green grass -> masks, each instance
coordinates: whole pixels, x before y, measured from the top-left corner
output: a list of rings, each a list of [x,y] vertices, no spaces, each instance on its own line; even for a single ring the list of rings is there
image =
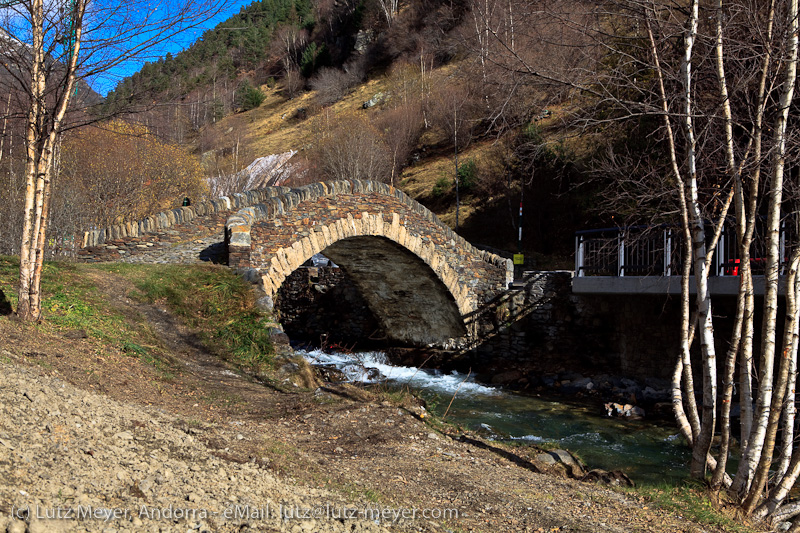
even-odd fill
[[[746,533],[751,533],[755,530],[738,521],[718,508],[711,499],[709,493],[704,485],[696,481],[686,480],[683,485],[677,486],[666,485],[660,486],[649,486],[645,485],[630,489],[624,489],[628,492],[632,492],[642,497],[653,505],[689,519],[695,522],[725,529],[727,531]]]
[[[130,297],[144,302],[162,304],[198,333],[204,343],[220,356],[248,370],[265,371],[271,366],[273,353],[269,330],[272,323],[270,315],[254,308],[251,286],[227,268],[211,266],[125,264],[121,263],[92,264],[45,262],[42,275],[42,305],[44,321],[41,327],[48,328],[84,330],[89,336],[115,346],[129,355],[138,357],[161,372],[165,378],[171,379],[173,370],[169,361],[158,352],[151,332],[135,317],[125,317],[111,305],[99,290],[89,274],[103,272],[121,275],[132,282],[137,289]],[[19,264],[17,257],[0,256],[0,314],[6,305],[9,313],[17,304],[16,292]]]
[[[127,354],[141,359],[146,364],[153,367],[159,373],[161,378],[165,381],[170,381],[175,378],[174,365],[167,358],[160,354],[155,350],[130,341],[124,341],[122,345],[122,351]]]
[[[48,328],[84,330],[88,336],[119,345],[131,332],[123,316],[111,307],[96,287],[84,273],[92,267],[83,264],[56,262],[45,262],[42,269],[41,300],[42,314]],[[18,302],[16,291],[18,280],[19,260],[15,257],[1,256],[0,261],[0,290],[3,294],[0,298],[0,308],[3,298],[10,307],[16,308]]]
[[[253,307],[253,299],[250,286],[229,270],[221,267],[191,267],[170,265],[154,269],[127,269],[126,274],[133,278],[141,299],[148,302],[163,302],[173,314],[182,317],[189,326],[201,332],[205,341],[231,361],[250,370],[261,371],[271,366],[273,353],[269,330],[271,317]]]

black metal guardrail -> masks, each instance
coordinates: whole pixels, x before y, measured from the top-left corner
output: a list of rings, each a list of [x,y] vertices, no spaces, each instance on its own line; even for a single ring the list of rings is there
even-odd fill
[[[681,274],[683,263],[683,235],[679,228],[667,225],[655,226],[641,225],[576,231],[575,268],[576,276],[672,276]],[[725,224],[713,258],[715,265],[710,275],[723,276],[738,276],[741,256],[733,224]],[[753,241],[750,251],[750,262],[754,275],[763,274],[766,266],[766,238],[762,223],[757,223]],[[788,242],[796,242],[794,225],[783,222],[780,232],[780,256],[783,260],[780,266],[780,274],[784,273],[791,250]],[[711,239],[712,233],[710,227],[707,234]]]

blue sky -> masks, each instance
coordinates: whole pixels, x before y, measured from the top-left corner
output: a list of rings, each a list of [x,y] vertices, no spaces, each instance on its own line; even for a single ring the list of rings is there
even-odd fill
[[[168,52],[174,55],[194,43],[206,30],[211,29],[240,11],[241,7],[251,4],[255,0],[233,0],[229,7],[216,16],[203,23],[201,27],[185,31],[177,38],[167,45],[159,47],[159,52],[162,56]],[[117,85],[119,81],[139,70],[146,60],[139,60],[126,62],[113,69],[98,79],[92,80],[91,85],[95,91],[104,96]],[[153,61],[157,58],[149,58],[148,61]]]

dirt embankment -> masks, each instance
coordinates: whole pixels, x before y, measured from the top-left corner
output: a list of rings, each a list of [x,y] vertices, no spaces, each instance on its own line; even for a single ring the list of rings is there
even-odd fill
[[[523,450],[447,433],[447,427],[426,424],[410,398],[398,403],[385,395],[347,386],[325,386],[304,390],[280,379],[263,384],[228,367],[204,348],[193,332],[160,306],[134,302],[127,297],[128,284],[118,275],[110,273],[94,281],[129,320],[143,321],[172,359],[167,368],[113,349],[77,330],[57,332],[0,317],[0,479],[0,531],[311,531],[615,531],[712,531],[674,514],[656,509],[637,496],[548,474]]]

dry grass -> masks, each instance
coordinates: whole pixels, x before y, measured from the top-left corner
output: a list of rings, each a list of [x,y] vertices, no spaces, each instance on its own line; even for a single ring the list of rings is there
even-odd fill
[[[219,137],[223,139],[231,127],[245,127],[243,142],[249,147],[253,157],[260,157],[295,150],[302,154],[310,145],[314,139],[315,118],[322,110],[315,102],[315,91],[306,92],[292,99],[286,99],[277,89],[261,86],[267,97],[260,107],[247,112],[227,117],[213,126],[220,133]],[[432,193],[438,181],[448,180],[452,184],[454,177],[453,153],[434,148],[443,144],[441,133],[435,130],[427,130],[422,137],[419,149],[428,148],[421,152],[422,158],[405,169],[400,178],[399,187],[413,198],[423,203],[438,215],[443,222],[455,227],[455,194],[449,189],[438,197]],[[335,114],[350,112],[372,115],[378,112],[381,105],[364,111],[362,104],[378,93],[388,91],[391,83],[388,77],[383,76],[355,87],[344,98],[327,108]],[[459,163],[472,159],[479,161],[490,156],[495,140],[474,142],[459,154]],[[470,217],[487,199],[465,193],[461,199],[460,223],[467,226]],[[432,72],[432,88],[446,82],[459,66],[451,64]],[[540,123],[545,128],[558,121],[564,110],[550,110],[554,113]],[[300,118],[298,113],[305,109],[305,118]]]
[[[452,188],[455,170],[453,153],[446,153],[422,158],[419,162],[406,168],[401,177],[400,188],[411,197],[428,205],[446,225],[454,227],[456,207]],[[459,154],[459,165],[468,160],[473,159],[479,162],[488,157],[493,147],[493,141],[474,142]],[[469,218],[487,199],[469,193],[461,195],[461,205],[459,220],[461,224],[465,224]],[[446,194],[446,199],[438,203],[432,197],[432,192],[438,181],[444,178],[449,182],[451,187]]]
[[[277,89],[261,86],[267,97],[260,107],[241,114],[228,116],[212,127],[223,133],[244,117],[245,126],[244,141],[252,150],[256,157],[287,152],[291,150],[302,151],[313,139],[314,116],[322,110],[315,104],[315,91],[309,91],[291,99],[284,98]],[[372,80],[357,87],[344,98],[330,107],[335,114],[346,111],[361,110],[363,103],[379,92],[385,90],[386,81],[382,79]],[[305,110],[306,119],[297,118],[300,110]],[[366,110],[362,113],[372,113],[374,110]]]

